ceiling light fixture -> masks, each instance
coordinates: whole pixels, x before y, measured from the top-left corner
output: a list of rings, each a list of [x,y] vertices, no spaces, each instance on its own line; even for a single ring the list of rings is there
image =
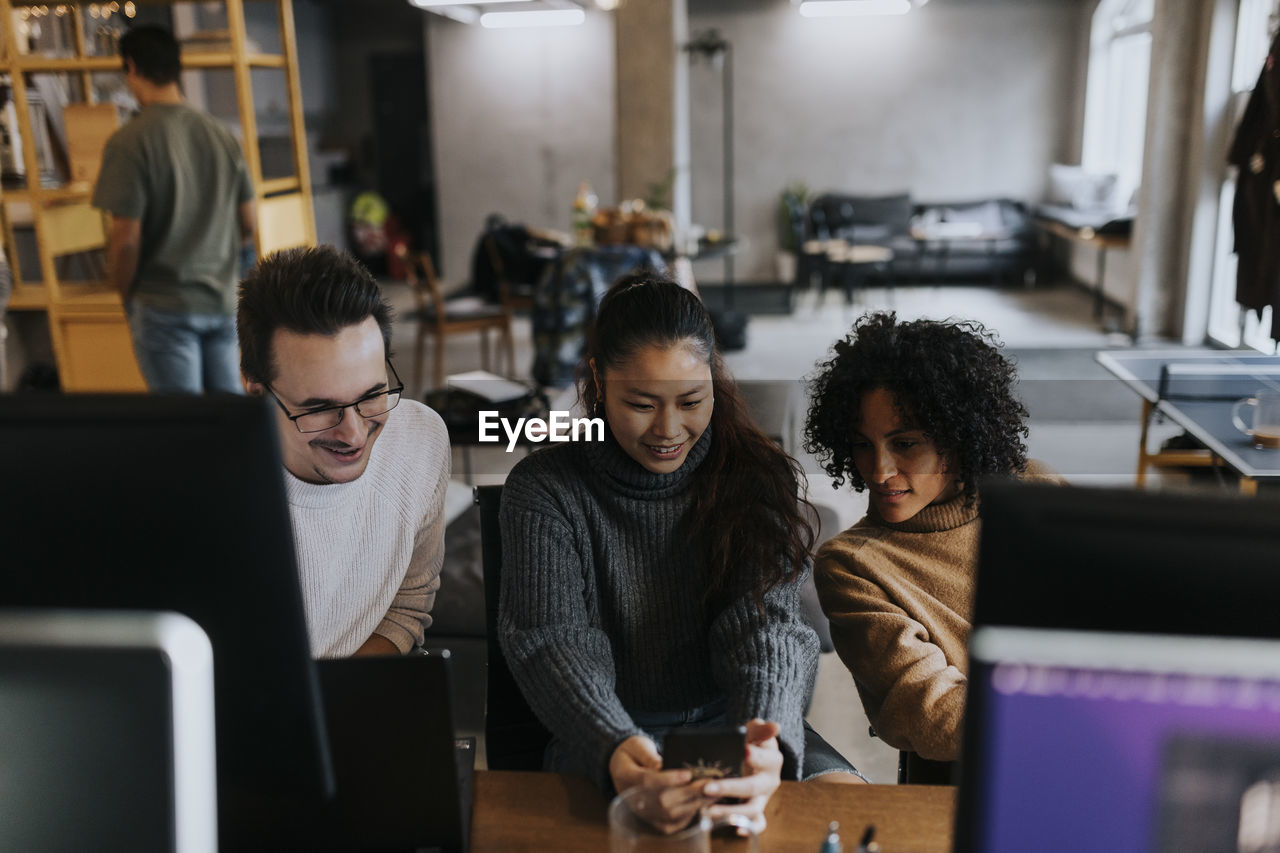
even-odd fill
[[[585,12],[579,8],[571,9],[550,9],[512,12],[488,12],[480,15],[480,23],[484,28],[549,27],[581,25],[585,20]]]
[[[524,2],[528,2],[528,0],[408,0],[411,4],[419,8],[430,9],[440,7],[483,4],[487,2],[501,2],[505,3]]]
[[[799,7],[800,16],[811,18],[858,16],[873,16],[904,15],[911,11],[912,7],[910,0],[804,0]]]

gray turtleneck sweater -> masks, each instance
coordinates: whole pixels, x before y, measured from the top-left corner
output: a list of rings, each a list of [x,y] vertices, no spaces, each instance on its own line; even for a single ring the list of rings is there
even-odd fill
[[[618,743],[641,732],[630,712],[686,711],[724,699],[729,723],[738,724],[755,717],[780,723],[786,775],[795,778],[803,759],[802,714],[816,674],[819,640],[800,615],[799,580],[772,588],[766,595],[763,614],[745,592],[720,609],[705,614],[700,598],[699,563],[682,523],[692,504],[692,476],[708,452],[710,429],[695,444],[681,468],[669,474],[652,474],[624,453],[610,435],[602,442],[567,444],[534,453],[518,464],[506,480],[500,514],[504,551],[499,636],[515,679],[537,715],[562,745],[574,750],[603,790],[611,785],[607,764]]]

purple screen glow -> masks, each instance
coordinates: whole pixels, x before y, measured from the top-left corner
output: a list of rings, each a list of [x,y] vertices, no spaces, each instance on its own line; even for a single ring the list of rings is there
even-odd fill
[[[1161,816],[1161,786],[1173,739],[1280,744],[1280,683],[1249,679],[1092,670],[1018,664],[977,665],[970,688],[984,691],[979,822],[983,853],[1014,853],[1095,850],[1156,851]]]

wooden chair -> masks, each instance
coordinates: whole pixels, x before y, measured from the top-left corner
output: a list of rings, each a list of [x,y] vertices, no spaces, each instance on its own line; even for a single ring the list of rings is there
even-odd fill
[[[467,296],[445,299],[430,256],[426,252],[412,253],[400,246],[396,253],[403,262],[408,282],[413,290],[417,308],[411,315],[418,323],[415,342],[413,383],[415,388],[422,389],[422,370],[426,336],[433,335],[435,339],[435,356],[433,366],[433,387],[443,387],[445,379],[445,344],[447,336],[476,332],[480,334],[482,368],[490,369],[488,334],[491,329],[498,332],[506,352],[506,374],[515,375],[511,309],[507,306],[487,303],[477,297]]]

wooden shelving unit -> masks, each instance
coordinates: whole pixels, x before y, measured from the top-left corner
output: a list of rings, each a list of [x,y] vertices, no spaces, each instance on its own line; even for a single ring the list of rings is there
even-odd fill
[[[9,310],[45,311],[64,391],[145,391],[134,357],[120,299],[104,279],[73,283],[59,280],[59,259],[101,251],[106,245],[104,216],[89,205],[93,187],[85,181],[54,187],[42,187],[30,99],[31,73],[80,75],[80,89],[90,101],[94,92],[92,74],[122,73],[119,56],[91,56],[86,48],[85,25],[92,4],[78,0],[53,4],[18,0],[0,0],[0,73],[8,74],[21,139],[26,188],[0,190],[0,215],[6,252],[16,277]],[[229,51],[183,51],[183,70],[226,69],[233,71],[244,153],[258,202],[259,226],[257,245],[259,255],[287,247],[315,244],[315,229],[291,0],[223,0],[228,24]],[[285,73],[292,144],[293,176],[263,180],[250,73],[255,69],[279,69]],[[53,57],[23,53],[19,48],[17,14],[22,7],[61,6],[71,22],[75,55]],[[277,9],[281,53],[249,52],[244,2],[268,3]],[[14,221],[34,229],[41,274],[40,281],[22,280]],[[151,5],[169,5],[160,0],[150,0]]]

